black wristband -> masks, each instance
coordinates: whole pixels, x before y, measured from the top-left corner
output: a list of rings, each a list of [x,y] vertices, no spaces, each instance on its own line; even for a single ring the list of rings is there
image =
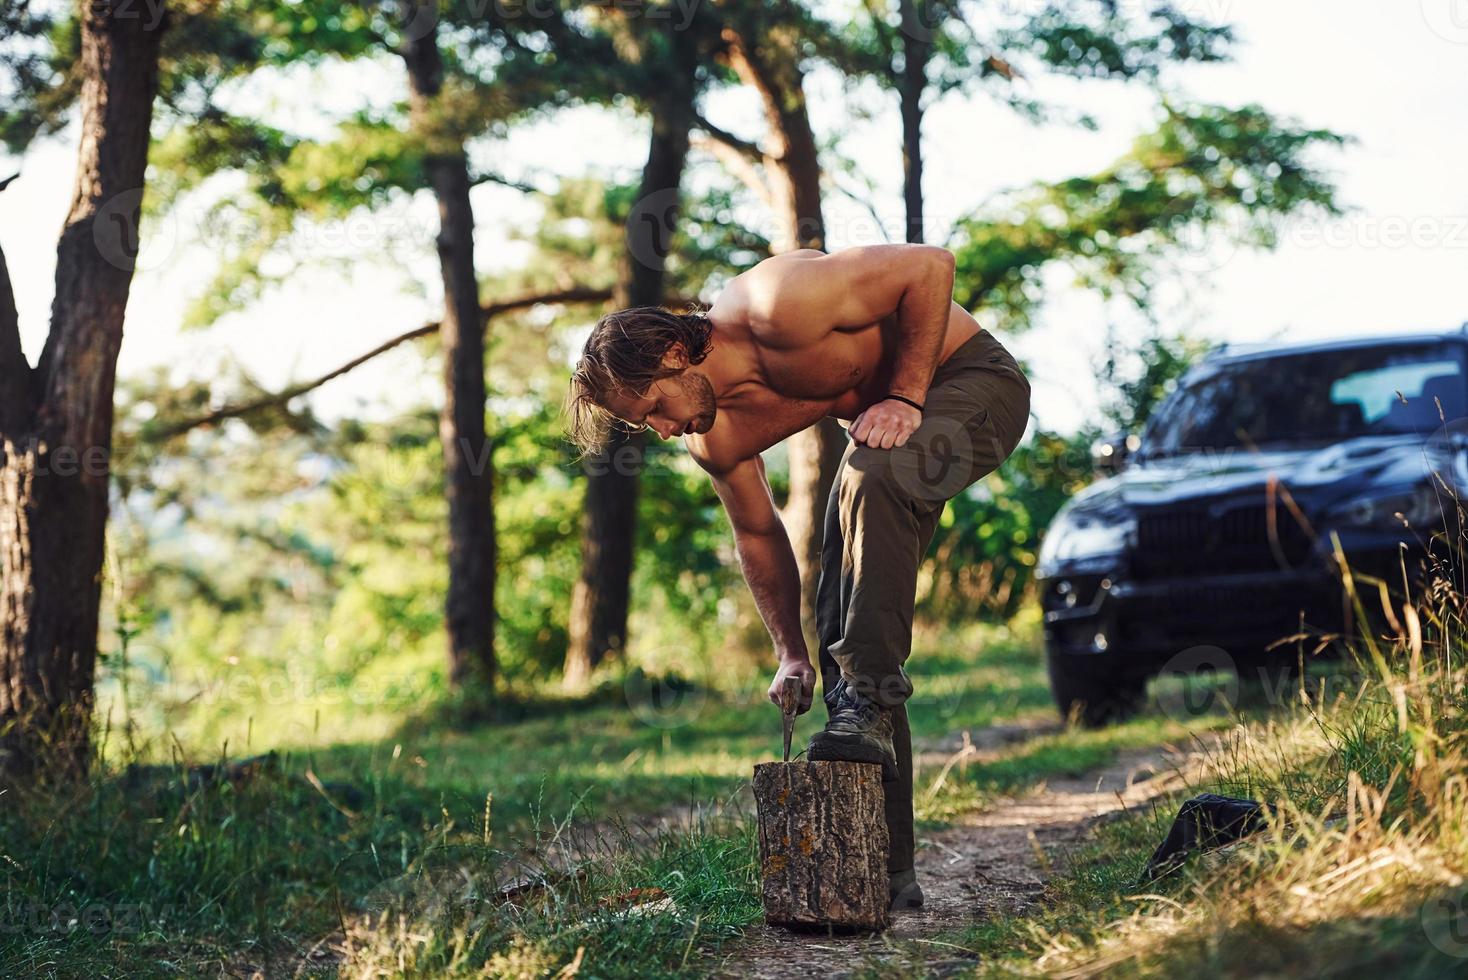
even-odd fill
[[[924,405],[900,395],[893,393],[888,393],[883,400],[896,400],[904,403],[922,412],[924,409]]]

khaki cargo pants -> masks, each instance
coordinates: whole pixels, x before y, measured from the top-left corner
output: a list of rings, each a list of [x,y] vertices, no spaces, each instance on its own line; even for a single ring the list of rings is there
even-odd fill
[[[1013,357],[989,331],[980,331],[938,366],[925,401],[924,420],[905,446],[886,450],[848,444],[826,510],[816,616],[823,692],[829,692],[843,675],[854,690],[891,708],[899,777],[884,782],[886,818],[890,833],[889,871],[894,873],[914,867],[913,775],[910,731],[905,703],[913,691],[903,666],[910,652],[918,567],[932,539],[946,502],[991,472],[1011,454],[1024,433],[1029,419],[1030,384]]]

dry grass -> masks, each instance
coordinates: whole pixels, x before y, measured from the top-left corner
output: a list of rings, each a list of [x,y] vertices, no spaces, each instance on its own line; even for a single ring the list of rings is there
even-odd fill
[[[1388,632],[1363,638],[1357,650],[1357,687],[1328,698],[1303,681],[1294,692],[1294,704],[1263,722],[1239,726],[1213,756],[1206,786],[1263,800],[1273,806],[1267,833],[1192,863],[1171,880],[1123,896],[1119,906],[1079,925],[1037,931],[1027,963],[1009,959],[991,971],[1061,977],[1122,976],[1345,976],[1349,975],[1434,976],[1468,973],[1468,672],[1463,600],[1443,568],[1435,586],[1411,602],[1395,602],[1377,582],[1347,580],[1361,612],[1361,595],[1383,603]]]

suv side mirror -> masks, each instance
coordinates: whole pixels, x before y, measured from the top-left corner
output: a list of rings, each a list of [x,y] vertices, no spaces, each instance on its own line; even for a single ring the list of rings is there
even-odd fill
[[[1098,439],[1092,446],[1092,462],[1096,471],[1106,476],[1116,475],[1124,469],[1133,453],[1140,447],[1140,439],[1136,435],[1120,432]]]

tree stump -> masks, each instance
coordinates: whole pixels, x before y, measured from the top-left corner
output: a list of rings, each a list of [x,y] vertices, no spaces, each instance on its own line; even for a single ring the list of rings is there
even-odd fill
[[[755,767],[753,789],[757,805],[760,859],[766,922],[794,929],[881,930],[889,925],[888,861],[889,837],[885,821],[880,765],[852,762],[763,763]]]

